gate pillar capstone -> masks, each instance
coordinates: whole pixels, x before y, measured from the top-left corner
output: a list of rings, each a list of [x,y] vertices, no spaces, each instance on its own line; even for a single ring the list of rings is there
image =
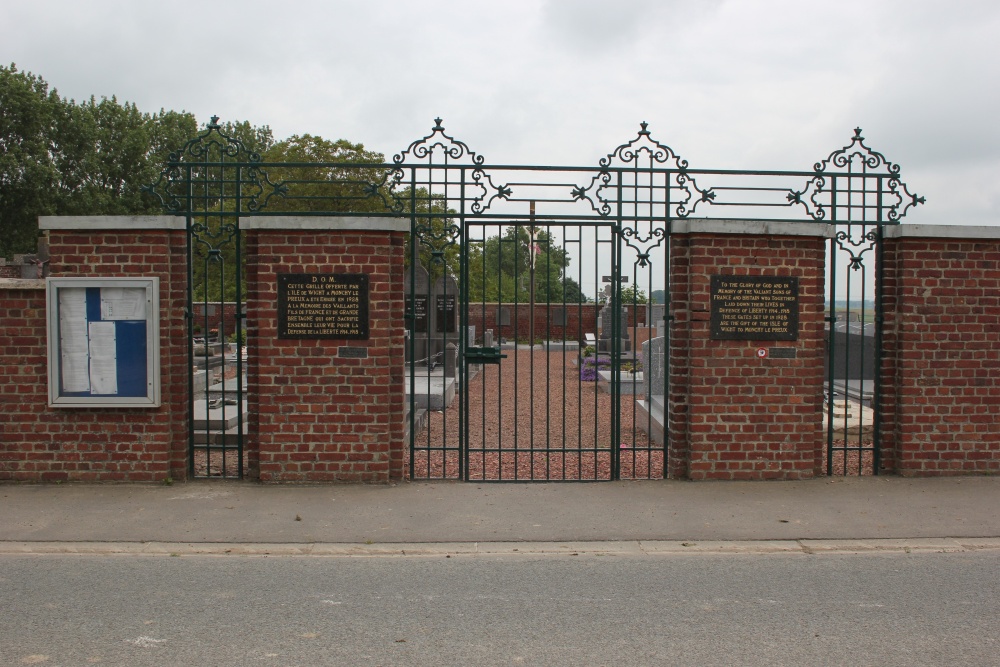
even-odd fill
[[[249,451],[257,457],[261,482],[319,482],[328,481],[383,482],[403,477],[404,444],[404,244],[410,221],[401,219],[338,217],[259,217],[240,220],[246,234],[249,330],[248,341]],[[305,336],[279,339],[278,281],[281,274],[347,274],[367,276],[367,338],[352,339]]]
[[[670,340],[669,425],[669,476],[696,479],[804,479],[820,474],[824,441],[822,419],[824,346],[825,246],[833,231],[829,225],[810,223],[767,223],[751,221],[681,221],[675,224],[671,238],[671,302],[674,318]],[[712,275],[798,278],[798,324],[796,340],[713,340],[710,334]]]

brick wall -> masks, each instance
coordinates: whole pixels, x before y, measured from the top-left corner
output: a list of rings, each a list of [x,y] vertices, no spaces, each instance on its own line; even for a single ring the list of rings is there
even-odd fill
[[[247,232],[250,336],[248,449],[251,473],[268,482],[385,481],[404,476],[406,447],[403,436],[403,232],[338,230],[334,220],[325,228],[295,231],[254,228]],[[780,226],[731,234],[702,223],[680,229],[672,241],[671,288],[675,321],[671,329],[669,476],[697,479],[801,479],[819,473],[826,438],[822,426],[825,239],[819,226]],[[186,275],[184,231],[169,225],[144,229],[140,221],[88,224],[58,219],[48,222],[52,276],[160,278],[161,407],[157,408],[48,408],[44,282],[0,278],[0,481],[152,481],[186,478],[188,363],[184,319]],[[1000,421],[994,417],[1000,396],[1000,232],[981,228],[888,227],[881,260],[884,319],[881,432],[883,470],[908,475],[944,475],[1000,472]],[[277,339],[277,274],[282,273],[364,273],[370,276],[370,339],[362,341]],[[796,341],[713,341],[710,337],[710,278],[712,274],[799,277],[799,335]],[[366,348],[367,359],[341,358],[337,352],[343,345]],[[757,357],[758,348],[794,350],[795,358]],[[584,305],[577,325],[587,331],[586,318],[598,308]],[[517,319],[527,322],[527,304]]]
[[[583,342],[587,333],[601,336],[596,322],[604,305],[598,303],[560,304],[536,304],[534,308],[534,320],[535,340],[565,340]],[[471,303],[469,307],[469,324],[476,327],[476,335],[480,340],[483,332],[488,329],[493,330],[495,341],[502,337],[509,340],[527,342],[531,326],[531,304]],[[644,305],[624,305],[629,314],[629,336],[633,326],[645,328],[648,308]],[[510,324],[500,325],[497,320],[502,308],[509,312]],[[565,324],[559,324],[558,311],[565,312]]]
[[[47,365],[44,282],[38,280],[32,288],[0,289],[0,377],[0,480],[33,481],[151,481],[185,477],[186,443],[186,348],[183,343],[185,272],[185,239],[183,231],[129,229],[81,229],[77,231],[52,228],[49,233],[52,257],[51,276],[112,277],[160,276],[160,336],[162,375],[160,408],[48,408]]]
[[[250,468],[257,468],[261,482],[314,482],[329,481],[384,482],[403,477],[405,447],[403,433],[404,316],[403,283],[404,234],[400,232],[371,232],[327,230],[294,231],[259,229],[246,232],[248,279],[249,358],[248,362]],[[277,339],[277,275],[281,273],[356,273],[369,275],[369,312],[370,334],[369,340]],[[340,358],[337,351],[343,346],[367,348],[367,358]],[[327,223],[333,228],[339,223],[335,218]]]
[[[961,238],[966,231],[959,228],[919,228],[888,230],[895,237],[885,240],[884,259],[887,319],[883,346],[887,359],[883,385],[883,448],[888,468],[904,475],[943,475],[1000,472],[1000,422],[996,414],[1000,399],[1000,242],[993,228],[982,233],[995,238]]]
[[[825,240],[815,226],[802,236],[727,234],[692,233],[680,235],[672,241],[671,293],[674,304],[671,345],[670,434],[669,442],[670,476],[698,479],[804,479],[819,474],[822,461],[823,337]],[[796,341],[752,341],[710,340],[710,281],[712,274],[756,276],[797,276],[799,289],[799,333]],[[775,358],[774,348],[791,348],[796,358]],[[757,357],[758,347],[772,352],[766,359]]]
[[[237,305],[233,302],[196,302],[192,304],[194,335],[198,337],[209,335],[214,330],[218,336],[218,340],[225,341],[236,332]]]

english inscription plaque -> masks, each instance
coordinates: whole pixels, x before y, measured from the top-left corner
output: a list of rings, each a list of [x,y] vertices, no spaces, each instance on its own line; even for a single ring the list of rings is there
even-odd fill
[[[278,274],[278,339],[352,339],[363,340],[369,338],[369,278],[367,274]]]
[[[798,277],[745,276],[713,275],[711,279],[711,306],[710,327],[712,340],[796,340],[798,336]]]

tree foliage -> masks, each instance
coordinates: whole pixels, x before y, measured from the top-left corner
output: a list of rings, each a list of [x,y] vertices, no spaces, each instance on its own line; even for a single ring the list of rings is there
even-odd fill
[[[169,153],[193,135],[197,127],[192,114],[167,111],[151,114],[140,112],[134,104],[121,103],[115,98],[90,99],[80,104],[63,98],[40,77],[12,66],[0,68],[0,256],[35,252],[37,239],[37,217],[44,215],[122,215],[160,212],[158,202],[141,191],[142,186],[154,180]]]
[[[536,230],[533,242],[530,227],[509,225],[501,234],[486,238],[483,243],[470,247],[468,255],[469,279],[469,299],[473,301],[492,302],[530,302],[533,286],[535,303],[577,303],[589,301],[575,281],[565,273],[570,263],[569,253],[545,230]]]
[[[179,150],[198,134],[198,125],[192,113],[161,110],[151,114],[116,98],[91,98],[81,103],[62,98],[42,77],[11,67],[0,67],[0,256],[35,252],[38,237],[37,218],[44,215],[133,215],[162,213],[162,202],[142,189],[160,178],[171,152]],[[404,219],[413,215],[420,235],[416,247],[408,236],[406,251],[407,267],[415,256],[434,279],[445,273],[460,273],[460,240],[454,213],[443,199],[422,188],[390,190],[393,175],[382,154],[364,149],[364,145],[304,133],[276,142],[270,128],[245,121],[224,122],[217,131],[240,142],[245,149],[236,161],[259,161],[270,182],[279,186],[266,201],[266,212],[388,214],[391,210]],[[493,301],[529,301],[533,280],[535,301],[576,303],[589,300],[566,274],[570,255],[543,229],[532,240],[529,227],[508,226],[503,233],[469,248],[470,299]],[[236,267],[244,265],[231,232],[239,215],[231,181],[224,178],[214,184],[209,175],[197,173],[194,188],[193,212],[203,228],[193,242],[193,291],[196,299],[233,300],[237,292]]]
[[[647,304],[647,296],[645,291],[635,285],[630,285],[630,286],[623,288],[621,292],[621,303],[625,305],[632,305]]]

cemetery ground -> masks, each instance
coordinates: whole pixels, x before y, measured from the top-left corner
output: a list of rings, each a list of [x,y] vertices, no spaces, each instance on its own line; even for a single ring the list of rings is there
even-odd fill
[[[497,365],[485,365],[469,381],[468,480],[610,480],[613,448],[611,429],[612,396],[594,381],[582,380],[577,349],[562,349],[556,343],[547,349],[541,346],[506,350],[507,357]],[[635,401],[642,398],[642,381],[624,381],[619,403],[621,428],[617,446],[622,450],[620,477],[624,479],[662,479],[664,470],[663,451],[647,437],[651,424],[641,422],[649,417],[635,411]],[[417,432],[413,465],[415,479],[457,479],[461,477],[459,454],[459,405],[457,400],[446,409],[430,412],[426,427]],[[872,443],[870,429],[855,432],[835,431],[834,449],[829,465],[824,452],[821,474],[844,475],[873,475],[873,466]],[[861,405],[849,404],[846,410],[859,410]],[[637,346],[649,336],[640,334]],[[836,451],[846,446],[857,451]]]
[[[581,380],[577,348],[563,350],[556,343],[549,348],[505,350],[507,357],[497,365],[485,365],[469,382],[469,479],[488,480],[605,480],[611,478],[612,446],[621,447],[621,478],[662,478],[663,454],[659,451],[647,451],[648,438],[637,422],[634,394],[620,396],[621,436],[618,443],[612,443],[611,423],[612,397],[594,381]],[[442,449],[416,452],[414,461],[415,477],[459,478],[459,408],[457,400],[445,410],[430,413],[426,429],[416,435],[417,446]]]

